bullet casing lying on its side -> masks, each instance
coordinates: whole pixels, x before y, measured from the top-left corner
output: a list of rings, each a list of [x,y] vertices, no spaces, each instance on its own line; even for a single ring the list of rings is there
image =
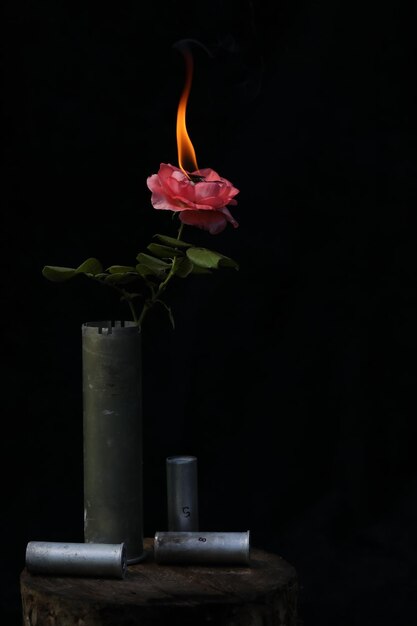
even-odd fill
[[[61,575],[106,578],[125,578],[127,564],[125,544],[72,543],[32,541],[27,544],[26,553],[26,568],[32,573],[52,575]]]
[[[194,563],[233,564],[248,565],[250,561],[250,531],[238,532],[185,532],[157,531],[154,538],[154,554],[156,563]]]

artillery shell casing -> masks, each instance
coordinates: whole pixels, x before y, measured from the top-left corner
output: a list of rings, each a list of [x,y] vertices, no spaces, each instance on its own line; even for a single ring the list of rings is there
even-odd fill
[[[127,564],[125,544],[72,543],[32,541],[27,544],[26,553],[26,567],[30,572],[40,574],[78,576],[104,578],[125,578]]]
[[[194,563],[233,564],[248,565],[250,561],[250,531],[240,532],[169,532],[157,531],[154,538],[154,555],[156,563]]]
[[[136,323],[127,320],[89,322],[82,325],[83,456],[84,492],[84,542],[89,543],[117,544],[125,542],[128,564],[137,563],[145,557],[143,546],[143,475],[142,398],[142,354],[140,329]]]

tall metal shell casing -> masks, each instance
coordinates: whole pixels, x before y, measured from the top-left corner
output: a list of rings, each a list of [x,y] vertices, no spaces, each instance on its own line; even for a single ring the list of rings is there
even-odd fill
[[[84,542],[97,543],[126,543],[127,564],[137,562],[144,557],[143,546],[142,431],[142,389],[141,336],[139,327],[133,322],[109,322],[105,321],[82,324],[83,415],[84,491]]]

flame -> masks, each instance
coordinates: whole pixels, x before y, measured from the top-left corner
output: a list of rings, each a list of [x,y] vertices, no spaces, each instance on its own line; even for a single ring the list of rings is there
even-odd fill
[[[178,161],[180,169],[190,178],[188,173],[199,169],[197,164],[195,151],[187,131],[186,124],[186,110],[192,82],[193,68],[193,58],[188,49],[182,49],[186,64],[186,78],[185,83],[178,107],[177,115],[176,132],[178,155]]]

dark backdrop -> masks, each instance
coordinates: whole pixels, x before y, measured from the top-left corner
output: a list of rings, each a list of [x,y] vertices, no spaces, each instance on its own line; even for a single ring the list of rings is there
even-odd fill
[[[82,541],[82,435],[80,326],[84,321],[125,315],[114,295],[82,279],[66,285],[52,285],[40,275],[44,264],[75,266],[89,256],[97,256],[105,265],[130,263],[156,232],[173,233],[169,214],[153,210],[145,180],[164,162],[177,164],[175,119],[184,77],[184,62],[174,43],[189,37],[209,48],[210,56],[194,44],[195,72],[187,119],[200,166],[214,168],[241,189],[233,214],[241,226],[216,236],[189,229],[187,236],[238,260],[241,269],[177,283],[168,295],[177,322],[174,332],[162,312],[155,312],[144,329],[145,534],[165,527],[165,456],[186,453],[198,455],[202,525],[207,530],[251,530],[253,545],[277,552],[296,567],[300,582],[300,616],[306,625],[394,624],[411,626],[416,605],[416,565],[417,479],[415,450],[415,232],[410,223],[416,208],[415,59],[416,15],[411,3],[371,11],[346,1],[213,2],[119,3],[109,7],[50,2],[6,2],[4,26],[4,174],[2,210],[2,461],[1,608],[7,624],[20,624],[19,576],[29,540]]]

